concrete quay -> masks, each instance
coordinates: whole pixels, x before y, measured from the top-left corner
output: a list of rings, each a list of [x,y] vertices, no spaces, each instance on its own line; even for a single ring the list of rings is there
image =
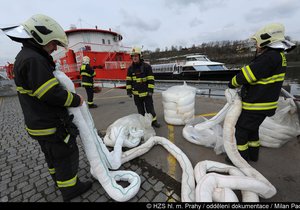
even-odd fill
[[[0,202],[62,202],[60,191],[55,187],[50,175],[42,153],[37,142],[29,137],[24,128],[24,120],[17,96],[13,94],[8,96],[0,96]],[[132,170],[141,176],[141,186],[139,192],[129,202],[181,202],[181,169],[179,165],[165,149],[159,146],[154,146],[149,152],[121,166],[120,170]],[[269,199],[261,199],[262,202],[300,202],[300,139],[293,139],[279,149],[261,147],[260,159],[257,163],[249,162],[252,166],[264,175],[277,189],[277,194]],[[95,95],[95,102],[99,107],[90,111],[99,132],[104,133],[109,125],[119,118],[137,112],[133,99],[127,96],[125,90],[114,88],[103,88],[102,92]],[[182,126],[169,125],[164,121],[162,99],[161,93],[157,92],[154,96],[154,104],[158,119],[162,126],[155,129],[157,136],[168,138],[186,154],[194,167],[199,161],[210,160],[224,163],[225,154],[218,155],[210,148],[193,144],[184,139],[182,135]],[[195,103],[195,114],[210,117],[217,113],[226,103],[224,99],[216,99],[197,96]],[[93,187],[87,192],[72,200],[72,202],[115,202],[106,192],[97,180],[93,180]],[[80,151],[79,176],[82,180],[91,180],[90,168],[80,138],[77,139]],[[86,98],[85,90],[81,88],[77,88],[78,93]]]

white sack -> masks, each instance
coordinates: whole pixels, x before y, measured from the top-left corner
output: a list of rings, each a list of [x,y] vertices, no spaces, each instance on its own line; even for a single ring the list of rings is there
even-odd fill
[[[155,136],[155,131],[151,124],[152,122],[152,115],[147,113],[146,112],[145,116],[138,114],[132,114],[121,118],[117,120],[112,124],[108,127],[104,140],[105,145],[108,146],[112,147],[115,145],[115,141],[121,130],[122,129],[124,129],[124,136],[126,137],[124,140],[123,147],[125,147],[132,148],[138,146],[140,142],[143,138],[146,142],[150,137]]]
[[[195,110],[194,106],[195,104],[196,88],[189,86],[184,82],[184,84],[179,86],[173,86],[162,92],[163,103],[164,111],[164,118],[167,123],[173,125],[183,125],[194,117]]]

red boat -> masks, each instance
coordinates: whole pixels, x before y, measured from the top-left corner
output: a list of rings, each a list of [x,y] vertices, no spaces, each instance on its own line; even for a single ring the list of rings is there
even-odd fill
[[[122,46],[121,44],[122,36],[119,34],[110,30],[90,29],[81,29],[73,28],[66,31],[69,41],[69,48],[67,49],[60,47],[52,55],[55,61],[59,62],[61,70],[75,83],[76,87],[80,86],[80,69],[83,56],[88,56],[90,59],[90,65],[94,68],[96,75],[94,79],[96,82],[105,81],[115,84],[121,84],[124,86],[126,79],[127,69],[131,63],[131,58],[129,52],[131,48]],[[1,66],[2,71],[6,71],[7,76],[9,79],[13,79],[13,64],[9,64],[5,66]]]
[[[61,68],[76,85],[78,87],[80,83],[80,76],[79,72],[83,56],[88,56],[90,59],[90,64],[96,72],[95,81],[103,81],[120,82],[124,83],[126,79],[127,69],[131,63],[131,58],[129,52],[131,48],[122,46],[121,44],[122,36],[119,34],[110,30],[90,29],[79,29],[73,28],[66,31],[69,41],[69,46],[68,50],[61,47],[53,54],[54,60],[59,61]]]

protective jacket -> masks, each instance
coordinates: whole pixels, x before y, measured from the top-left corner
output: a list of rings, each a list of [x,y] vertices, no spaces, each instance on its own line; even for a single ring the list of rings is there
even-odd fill
[[[60,85],[58,80],[54,77],[53,72],[55,69],[55,64],[51,56],[39,46],[36,46],[32,43],[23,43],[22,49],[18,54],[14,66],[14,78],[18,93],[19,100],[23,111],[27,131],[31,137],[38,140],[56,133],[58,126],[65,120],[70,118],[66,107],[76,107],[80,105],[80,98],[78,95],[66,90]]]
[[[151,65],[148,64],[142,61],[138,63],[133,63],[128,69],[126,80],[126,86],[127,94],[132,94],[136,96],[142,97],[146,97],[149,93],[153,93],[154,89],[154,78]]]
[[[82,64],[80,71],[80,75],[82,76],[82,86],[87,87],[93,87],[93,78],[96,74],[93,68],[88,64]]]
[[[275,114],[282,85],[285,77],[286,69],[287,64],[285,55],[283,50],[277,49],[267,48],[265,52],[255,58],[249,65],[245,66],[240,70],[242,71],[232,78],[228,85],[231,88],[236,88],[242,86],[241,92],[242,100],[242,109],[246,111],[264,114],[267,116],[271,116]]]

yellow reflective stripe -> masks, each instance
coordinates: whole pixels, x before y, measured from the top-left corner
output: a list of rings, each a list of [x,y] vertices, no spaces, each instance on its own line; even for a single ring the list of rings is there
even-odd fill
[[[248,143],[244,145],[237,145],[238,151],[244,151],[248,149]]]
[[[68,134],[66,138],[65,137],[64,141],[66,144],[68,143],[70,138],[70,134]]]
[[[276,109],[278,104],[278,102],[274,102],[260,103],[252,103],[242,102],[242,108],[246,110],[265,110]]]
[[[126,85],[126,89],[132,89],[132,86],[130,85]]]
[[[82,85],[90,86],[94,86],[93,85],[92,83],[82,82]]]
[[[148,94],[148,92],[145,92],[137,94],[140,96],[138,97],[146,97]]]
[[[150,88],[154,89],[154,85],[152,84],[148,84],[148,88]]]
[[[260,147],[260,143],[258,139],[257,141],[249,141],[248,143],[250,148],[251,147]]]
[[[94,103],[92,102],[88,102],[87,101],[88,105],[92,105]]]
[[[133,96],[134,95],[138,95],[139,94],[138,91],[132,91]]]
[[[154,80],[154,76],[147,76],[147,80]]]
[[[55,174],[55,168],[48,168],[50,174]]]
[[[16,90],[21,94],[27,94],[31,96],[33,96],[32,90],[27,90],[22,87],[18,86],[17,86]]]
[[[81,68],[81,70],[85,70],[86,69],[86,65],[82,65]]]
[[[131,82],[132,78],[128,76],[127,75],[126,80],[130,80]]]
[[[156,115],[152,120],[152,122],[156,120],[157,120],[157,119]]]
[[[287,66],[287,62],[286,57],[284,53],[284,52],[279,53],[281,54],[282,60],[282,66]]]
[[[138,95],[140,97],[146,97],[148,94],[148,92],[143,92],[139,93],[138,91],[132,91],[133,96],[134,95]]]
[[[134,77],[133,80],[134,81],[138,83],[141,83],[142,82],[142,78],[138,78]]]
[[[240,86],[237,82],[236,77],[235,75],[232,80],[232,85],[235,87],[239,87]]]
[[[259,81],[252,83],[250,84],[252,85],[261,84],[265,85],[266,84],[270,84],[272,83],[284,81],[285,75],[285,73],[280,73],[282,74],[273,75],[272,77],[260,79]]]
[[[66,107],[70,106],[73,100],[73,94],[72,93],[68,91],[68,96],[66,101],[64,105],[64,106],[68,106]]]
[[[33,94],[35,96],[40,99],[42,96],[54,86],[60,83],[58,81],[56,78],[53,78],[49,80],[39,87]]]
[[[30,129],[26,127],[27,132],[31,135],[36,136],[40,136],[51,135],[55,133],[56,132],[56,128],[42,129],[38,129],[36,130]]]
[[[57,181],[57,185],[59,188],[70,187],[76,185],[77,179],[77,175],[71,179],[64,181]]]
[[[95,70],[92,76],[94,77],[96,74]]]
[[[147,82],[147,78],[146,77],[142,78],[132,77],[132,80],[136,82],[136,83]]]
[[[89,74],[86,72],[81,72],[81,75],[84,76],[93,77],[93,75]]]
[[[257,80],[253,73],[252,72],[248,64],[247,66],[242,68],[242,71],[244,76],[248,82],[249,83],[255,82]]]

